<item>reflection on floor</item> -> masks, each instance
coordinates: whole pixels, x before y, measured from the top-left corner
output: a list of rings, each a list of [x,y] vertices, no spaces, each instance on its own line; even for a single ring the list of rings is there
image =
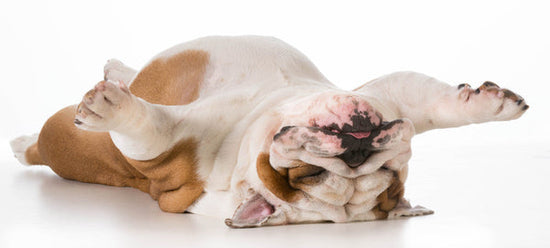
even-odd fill
[[[3,145],[0,160],[0,180],[3,202],[0,214],[0,247],[171,247],[284,247],[352,247],[356,246],[391,247],[504,247],[549,246],[550,240],[546,226],[550,221],[550,179],[550,146],[544,143],[517,144],[445,144],[445,150],[429,136],[414,143],[406,195],[412,202],[436,210],[434,215],[397,220],[339,224],[312,224],[237,230],[227,228],[221,219],[189,214],[175,214],[163,213],[148,195],[130,188],[119,188],[68,181],[58,177],[46,167],[23,167],[7,152],[9,148]]]

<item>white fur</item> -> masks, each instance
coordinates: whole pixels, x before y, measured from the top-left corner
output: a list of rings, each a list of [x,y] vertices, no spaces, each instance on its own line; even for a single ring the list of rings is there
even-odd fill
[[[208,37],[181,44],[163,52],[154,58],[168,58],[189,49],[202,50],[209,54],[209,62],[198,100],[185,106],[166,106],[150,104],[130,94],[125,101],[129,103],[116,110],[116,128],[108,128],[115,144],[125,156],[140,160],[152,159],[186,137],[199,140],[198,161],[199,175],[206,183],[206,193],[188,209],[192,212],[225,217],[253,190],[259,193],[278,209],[268,223],[275,224],[294,222],[329,220],[337,222],[374,219],[374,214],[368,210],[376,204],[375,199],[389,184],[390,176],[379,171],[384,164],[393,171],[407,170],[407,162],[411,155],[410,140],[414,134],[437,128],[451,127],[493,120],[506,120],[516,118],[522,114],[521,106],[499,96],[471,95],[471,101],[464,101],[463,94],[471,94],[471,89],[465,88],[461,90],[419,73],[409,72],[394,73],[371,81],[354,92],[342,91],[328,81],[306,57],[294,48],[274,38],[247,36],[243,37]],[[343,152],[333,145],[322,148],[335,152],[331,155],[316,153],[318,147],[308,147],[306,140],[290,150],[287,142],[279,141],[273,142],[273,137],[281,127],[289,125],[307,126],[307,118],[327,112],[321,108],[301,109],[295,106],[314,101],[322,105],[326,98],[344,99],[348,96],[383,115],[385,122],[403,118],[403,122],[387,150],[374,155],[364,164],[353,170],[333,155]],[[325,168],[330,174],[330,180],[321,186],[304,188],[313,197],[290,204],[279,199],[263,185],[256,172],[256,160],[259,153],[270,153],[273,167],[287,168],[291,160],[299,160]],[[106,79],[130,83],[136,72],[116,60],[111,60],[105,67]],[[390,217],[430,213],[425,208],[414,209],[404,203]],[[327,199],[327,193],[341,194],[341,198]],[[501,106],[505,108],[495,116],[495,109]],[[327,109],[339,107],[340,103],[326,106]],[[102,129],[104,123],[90,123]],[[346,119],[344,115],[329,118]]]
[[[29,163],[26,159],[25,154],[26,150],[32,145],[37,142],[38,138],[38,134],[32,134],[34,135],[26,136],[21,136],[11,141],[10,140],[10,145],[15,157],[18,159],[21,164],[25,165],[29,165]]]
[[[133,78],[137,75],[137,71],[125,65],[120,61],[116,59],[110,59],[106,64],[104,67],[104,73],[105,79],[108,79],[114,81],[120,81],[128,85],[130,84]]]

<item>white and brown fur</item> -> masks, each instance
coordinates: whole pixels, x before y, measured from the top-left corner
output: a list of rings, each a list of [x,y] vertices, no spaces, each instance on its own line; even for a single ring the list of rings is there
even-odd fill
[[[468,85],[451,86],[419,73],[400,72],[380,77],[352,91],[343,91],[328,81],[306,57],[294,48],[275,38],[246,36],[242,37],[207,37],[184,43],[169,49],[156,56],[141,71],[136,71],[115,60],[110,60],[105,67],[105,78],[86,94],[80,104],[63,109],[49,119],[38,136],[21,137],[11,142],[16,157],[23,163],[47,165],[61,177],[85,182],[134,187],[150,194],[165,212],[189,212],[230,218],[225,221],[229,226],[240,227],[326,221],[341,222],[369,220],[428,214],[433,212],[422,207],[411,207],[403,197],[408,167],[407,162],[411,155],[410,140],[415,133],[482,122],[510,120],[520,117],[528,107],[521,97],[488,81],[475,90]],[[356,126],[352,118],[363,118],[367,123]],[[355,155],[351,151],[356,145],[363,155]]]

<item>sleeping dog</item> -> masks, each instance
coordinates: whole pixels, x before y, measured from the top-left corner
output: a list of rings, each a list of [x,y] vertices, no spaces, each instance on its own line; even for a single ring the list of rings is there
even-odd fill
[[[410,142],[413,135],[433,129],[454,127],[475,123],[518,119],[529,107],[520,96],[491,82],[484,82],[477,90],[466,84],[451,86],[422,74],[411,72],[398,72],[375,79],[352,91],[344,91],[329,82],[305,56],[294,48],[275,38],[247,36],[243,37],[207,37],[181,44],[159,54],[138,72],[117,60],[110,60],[104,67],[104,79],[85,95],[80,104],[62,109],[45,123],[39,135],[20,137],[11,142],[14,153],[21,163],[29,165],[47,165],[61,177],[84,182],[134,187],[151,195],[165,212],[188,212],[227,218],[225,222],[229,227],[250,227],[310,222],[345,222],[373,220],[430,214],[434,212],[421,206],[412,207],[404,197],[404,187],[411,155]]]

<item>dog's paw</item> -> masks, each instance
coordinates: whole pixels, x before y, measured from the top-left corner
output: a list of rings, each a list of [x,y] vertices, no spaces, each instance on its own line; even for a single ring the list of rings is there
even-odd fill
[[[93,89],[86,93],[78,107],[74,122],[77,127],[85,130],[94,131],[108,131],[117,128],[129,116],[134,103],[133,98],[135,98],[130,92],[127,86],[121,82],[116,84],[111,81],[102,81],[96,85]]]
[[[395,219],[401,217],[411,217],[416,216],[429,215],[434,213],[434,211],[419,205],[412,207],[409,202],[405,199],[401,198],[397,206],[391,211],[389,212],[388,219]]]
[[[134,76],[135,72],[134,70],[128,67],[123,63],[120,61],[116,59],[112,59],[108,60],[104,67],[104,80],[107,81],[122,81],[123,83],[128,84],[131,78]]]
[[[508,89],[501,88],[495,83],[487,81],[478,88],[474,90],[467,84],[462,84],[458,86],[459,94],[459,100],[466,105],[465,108],[473,122],[498,121],[510,120],[518,118],[529,108],[525,101],[522,97]]]

